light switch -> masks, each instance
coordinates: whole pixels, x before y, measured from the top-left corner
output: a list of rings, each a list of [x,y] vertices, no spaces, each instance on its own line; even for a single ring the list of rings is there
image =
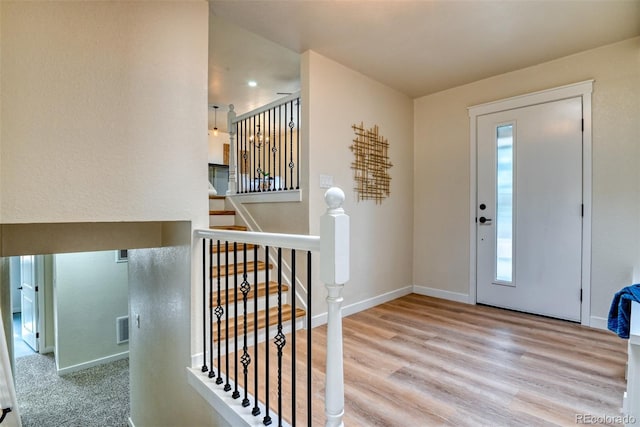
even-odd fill
[[[319,178],[320,184],[320,188],[331,188],[333,185],[333,176],[320,174],[320,180]]]

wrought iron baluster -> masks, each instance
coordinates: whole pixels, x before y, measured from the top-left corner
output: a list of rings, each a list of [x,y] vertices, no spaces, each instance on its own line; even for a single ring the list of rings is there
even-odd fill
[[[243,244],[243,267],[244,265],[243,281],[241,285],[241,290],[243,297],[243,353],[241,358],[241,362],[243,366],[244,386],[244,397],[242,403],[242,407],[247,407],[251,404],[248,398],[248,367],[251,362],[251,358],[248,351],[248,340],[247,336],[248,332],[248,325],[247,320],[248,314],[247,310],[248,302],[248,295],[251,291],[252,287],[247,280],[247,244]],[[254,293],[257,293],[257,283],[254,282]]]
[[[279,427],[282,427],[282,363],[283,349],[286,344],[286,338],[283,332],[282,317],[282,249],[279,247],[277,251],[277,262],[278,266],[277,275],[278,286],[277,297],[277,316],[278,320],[277,327],[277,333],[274,339],[274,342],[277,348],[277,385],[278,413]],[[295,314],[292,313],[292,326],[295,327]],[[295,383],[295,377],[291,380]]]
[[[225,240],[225,251],[227,263],[225,270],[225,354],[225,376],[226,382],[224,387],[224,391],[231,391],[231,386],[229,382],[229,376],[230,372],[229,365],[229,273],[230,265],[228,261],[229,255],[229,242]]]
[[[236,399],[240,397],[240,393],[238,389],[238,327],[238,277],[237,246],[237,242],[233,242],[233,261],[236,268],[234,276],[234,351],[234,391],[231,398]]]
[[[262,181],[261,190],[264,191],[265,189],[265,181],[269,182],[266,175],[265,176],[265,171],[267,167],[266,156],[266,139],[265,135],[266,129],[265,117],[265,113],[263,111],[261,121],[263,125],[262,128],[262,139],[261,143],[262,153],[262,164],[264,169],[262,175]],[[266,136],[268,136],[268,133],[266,133]],[[260,156],[260,151],[259,154]]]
[[[290,121],[288,125],[290,130],[290,160],[289,164],[290,174],[290,189],[293,189],[293,170],[295,165],[293,161],[293,129],[294,125],[293,116],[293,101],[290,101],[290,113],[291,117]]]
[[[279,186],[279,190],[283,190],[282,183],[283,183],[282,174],[282,157],[283,153],[281,149],[283,123],[282,125],[282,104],[278,108],[278,152],[279,150],[278,157],[278,168],[279,173],[278,174],[280,178]],[[286,146],[285,149],[286,151]]]
[[[266,160],[265,161],[265,167],[269,174],[267,177],[267,191],[271,191],[271,182],[273,178],[271,166],[271,155],[270,157],[271,140],[270,136],[271,134],[271,108],[267,112],[267,120],[266,133],[264,152]]]
[[[252,410],[252,415],[256,416],[261,413],[260,409],[258,405],[259,399],[259,386],[258,357],[259,353],[258,342],[258,292],[254,292],[254,361],[255,359],[254,368],[254,392],[255,404]],[[253,262],[257,264],[258,258],[258,246],[254,245]],[[254,284],[258,284],[258,269],[254,267]]]
[[[253,145],[251,158],[252,162],[252,169],[250,169],[249,182],[250,182],[251,192],[255,191],[255,186],[254,171],[255,165],[256,149],[255,151],[256,145],[256,140],[255,136],[256,132],[255,117],[251,119],[253,124],[253,133],[251,137],[250,138],[250,143],[253,142],[252,147]]]
[[[269,299],[269,295],[268,291],[265,295],[265,334],[266,338],[265,345],[265,409],[266,413],[262,423],[265,425],[269,425],[273,422],[270,416],[269,397],[269,344],[269,320],[270,314]],[[265,272],[265,277],[266,285],[269,286],[269,246],[265,246],[264,256],[266,265]]]
[[[284,190],[287,190],[288,186],[287,185],[287,174],[286,163],[288,151],[287,146],[287,133],[286,126],[287,108],[287,104],[284,104],[283,129],[284,127],[284,143],[285,147],[284,156],[283,162],[284,160],[285,164],[283,168],[284,184]]]
[[[209,378],[213,378],[215,375],[213,371],[214,370],[213,353],[213,337],[214,339],[213,330],[214,306],[213,294],[214,296],[213,287],[213,270],[212,272],[213,264],[213,239],[209,239],[209,263],[210,267],[209,282],[209,323],[209,349],[210,365],[211,369],[209,374]],[[205,348],[206,350],[206,343]]]
[[[221,304],[221,251],[220,240],[217,240],[217,267],[216,265],[217,273],[217,302],[215,312],[217,320],[217,348],[218,372],[216,380],[216,384],[222,384],[223,381],[221,375],[221,318],[224,312],[224,310]],[[209,374],[210,379],[215,375],[212,368]]]
[[[297,98],[296,102],[297,110],[296,143],[297,160],[296,167],[296,189],[300,189],[300,98]]]

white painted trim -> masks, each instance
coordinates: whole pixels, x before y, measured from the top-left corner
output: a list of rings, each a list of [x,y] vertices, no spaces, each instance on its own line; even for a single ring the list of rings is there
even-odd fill
[[[417,285],[413,285],[413,293],[447,300],[462,303],[475,304],[475,300],[471,300],[469,295],[461,293],[444,290],[423,286]]]
[[[79,364],[60,369],[61,368],[57,368],[57,375],[63,375],[79,371],[96,366],[112,362],[123,359],[128,358],[129,354],[129,350],[124,352],[120,353],[86,362]]]
[[[128,417],[127,422],[129,427],[135,427],[135,425],[132,420],[131,417]]]
[[[594,80],[588,80],[584,81],[521,95],[468,107],[469,117],[474,117],[524,107],[581,96],[592,93],[592,89]]]
[[[263,427],[263,416],[255,416],[251,414],[254,405],[246,407],[241,406],[242,399],[233,399],[230,392],[224,392],[222,386],[218,385],[197,369],[191,368],[186,368],[188,382],[209,405],[232,426],[237,427]],[[272,411],[271,414],[275,425],[277,425],[278,415]],[[262,414],[266,413],[263,403],[258,404]],[[245,391],[239,386],[238,386],[241,396]],[[286,427],[291,426],[283,420],[282,425]],[[234,386],[233,380],[229,379],[228,383]]]
[[[407,286],[402,288],[398,289],[364,300],[343,307],[342,312],[342,318],[376,306],[393,300],[412,293],[414,286]],[[312,328],[323,325],[327,323],[327,312],[325,312],[312,317]]]
[[[606,318],[595,316],[591,316],[590,319],[589,325],[585,325],[597,329],[608,330],[608,319]]]
[[[287,248],[310,251],[320,251],[320,236],[291,234],[271,233],[214,229],[194,229],[194,239],[203,238],[232,242],[245,243],[249,243],[264,246],[269,246]]]
[[[590,85],[589,92],[585,91],[582,96],[584,128],[583,135],[583,200],[584,208],[582,228],[582,295],[581,318],[581,324],[585,326],[591,326],[593,318],[591,315],[591,268],[592,246],[592,139],[592,88]]]
[[[470,236],[469,292],[468,302],[474,304],[476,300],[477,267],[476,238],[477,174],[477,118],[482,115],[571,98],[582,97],[584,127],[583,138],[583,196],[584,212],[582,230],[582,279],[583,299],[581,305],[581,325],[590,326],[594,318],[591,317],[591,235],[592,191],[592,132],[591,95],[593,91],[594,80],[585,81],[496,101],[468,107],[470,122]]]
[[[291,94],[258,108],[238,116],[233,119],[232,123],[234,124],[246,119],[249,118],[278,106],[282,105],[291,101],[294,101],[301,97],[301,91],[296,92]]]
[[[236,200],[240,203],[269,203],[292,202],[302,202],[302,190],[283,190],[281,191],[262,192],[254,193],[237,193],[226,197]]]

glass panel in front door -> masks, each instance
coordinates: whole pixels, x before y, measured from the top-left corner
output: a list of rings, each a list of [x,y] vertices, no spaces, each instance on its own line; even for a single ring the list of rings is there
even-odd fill
[[[496,127],[497,162],[496,179],[496,252],[495,256],[496,268],[496,276],[494,280],[498,283],[509,284],[513,283],[513,210],[514,176],[514,124],[509,124]]]

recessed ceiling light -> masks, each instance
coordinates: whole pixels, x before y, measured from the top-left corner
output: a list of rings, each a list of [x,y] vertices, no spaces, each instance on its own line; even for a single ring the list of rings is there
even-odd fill
[[[250,81],[248,81],[248,85],[251,87],[255,87],[257,86],[257,82],[252,80]]]

